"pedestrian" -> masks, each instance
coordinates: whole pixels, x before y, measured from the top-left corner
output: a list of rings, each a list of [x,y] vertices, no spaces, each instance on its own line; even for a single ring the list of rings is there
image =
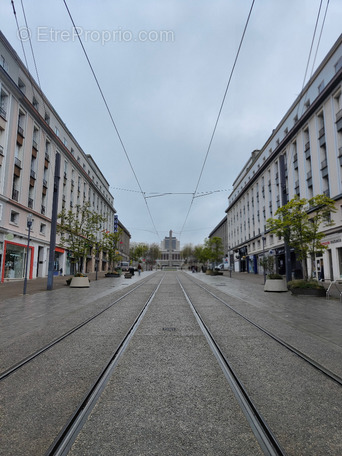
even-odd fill
[[[140,263],[138,265],[138,272],[139,276],[140,276],[142,269],[142,267]]]

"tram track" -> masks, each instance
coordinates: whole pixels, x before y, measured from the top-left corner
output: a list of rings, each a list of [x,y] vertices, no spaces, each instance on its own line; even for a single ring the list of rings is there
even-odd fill
[[[113,302],[100,311],[91,316],[64,333],[39,349],[33,352],[29,355],[13,365],[7,369],[0,373],[0,382],[5,379],[36,358],[68,337],[73,334],[78,330],[82,328],[95,319],[110,309],[115,305],[133,293],[142,286],[147,283],[150,279],[149,278],[143,281],[142,281],[136,286],[121,296]]]
[[[202,454],[194,444],[209,418],[209,424],[201,442],[215,448],[210,436],[216,424],[221,431],[220,451],[226,449],[227,438],[248,436],[250,446],[254,442],[255,450],[249,453],[271,456],[326,454],[340,454],[339,426],[341,414],[336,406],[329,417],[327,411],[332,398],[341,398],[340,382],[318,370],[299,366],[307,362],[274,337],[269,331],[244,316],[212,291],[183,273],[161,273],[153,276],[151,283],[143,282],[74,328],[62,337],[38,350],[36,355],[3,378],[6,405],[11,414],[11,397],[16,397],[16,409],[6,423],[5,433],[10,437],[20,428],[21,449],[13,448],[13,443],[7,441],[4,450],[10,456],[32,455],[59,456],[88,454],[84,450],[91,448],[94,454],[149,454],[148,441],[153,445],[159,444],[154,435],[165,437],[164,427],[168,424],[174,433],[170,442],[183,436],[181,429],[192,429],[188,441],[190,453],[171,451],[164,454]],[[315,434],[322,431],[309,426],[317,423],[317,417],[304,410],[299,422],[295,411],[302,411],[295,402],[302,393],[300,386],[292,398],[293,380],[310,390],[309,400],[302,403],[310,406],[313,398],[313,411],[323,406],[324,425],[332,429],[327,441],[322,443],[323,432],[317,439]],[[41,399],[49,421],[44,428],[44,435],[39,444],[32,438],[27,426],[41,411]],[[27,394],[25,389],[26,380],[35,396],[34,412],[26,408],[22,396]],[[141,441],[133,440],[132,445],[128,445],[132,435],[141,435]],[[55,396],[59,396],[56,409],[52,408]],[[25,390],[17,400],[18,386]],[[31,431],[38,429],[39,423],[32,423]],[[303,430],[292,425],[295,420],[302,426]],[[57,359],[62,359],[61,366],[54,366]],[[212,413],[202,414],[208,405]],[[163,444],[155,454],[163,454]],[[125,448],[123,453],[111,447]],[[80,382],[80,388],[73,388],[74,383]],[[270,366],[278,358],[281,363]],[[326,391],[321,401],[316,399]],[[188,424],[187,419],[194,420],[193,425]],[[77,355],[84,357],[79,364]],[[91,367],[96,359],[96,369]],[[309,416],[310,425],[304,421]],[[145,442],[143,430],[147,430]],[[34,375],[41,370],[43,375]],[[243,437],[239,449],[243,448]],[[37,377],[40,383],[34,384]],[[57,381],[52,381],[57,374]]]
[[[307,355],[297,348],[285,341],[268,330],[244,315],[226,302],[226,301],[214,293],[203,285],[192,279],[188,278],[190,282],[195,284],[205,291],[211,296],[218,301],[223,304],[232,311],[240,317],[259,330],[300,358],[331,380],[338,384],[338,385],[342,386],[342,380],[341,376],[340,376],[313,359],[313,358]],[[238,297],[234,296],[234,299],[239,300],[246,302]]]
[[[305,454],[341,454],[341,436],[339,425],[342,415],[336,404],[342,399],[341,380],[340,376],[311,359],[295,348],[240,313],[214,292],[183,273],[178,277],[192,302],[195,303],[196,311],[207,328],[222,354],[238,377],[249,396],[286,453],[290,455]],[[290,440],[287,435],[293,436]]]
[[[207,326],[201,316],[193,302],[177,276],[178,283],[183,292],[185,297],[191,308],[199,325],[227,380],[260,446],[265,456],[285,456],[286,454],[259,411],[258,410],[249,394],[227,359]]]
[[[164,278],[164,274],[147,300],[138,316],[127,332],[114,354],[84,398],[80,403],[73,415],[61,431],[45,454],[45,456],[66,456],[91,412],[112,375],[113,371],[126,349],[129,343],[137,329],[160,286]]]
[[[79,404],[89,400],[94,392],[104,387],[105,383],[101,380],[108,364],[113,363],[125,346],[124,340],[128,338],[151,297],[156,290],[161,276],[155,275],[143,281],[117,299],[104,309],[72,329],[64,338],[60,337],[55,343],[44,346],[45,350],[39,350],[36,356],[32,356],[5,377],[1,381],[2,397],[2,408],[4,412],[0,418],[0,424],[2,431],[2,451],[9,456],[43,455],[54,440],[61,429],[65,430],[69,423],[74,422],[75,411]]]
[[[262,452],[265,456],[286,456],[286,454],[261,415],[258,411],[243,385],[227,361],[215,340],[203,321],[179,280],[178,284],[185,299],[189,306],[197,324],[202,332],[204,337],[204,345],[208,344],[218,363],[223,372],[225,378],[228,382],[230,388],[237,400],[237,407],[240,407],[246,418],[246,420],[259,445]],[[165,276],[165,274],[161,279],[149,298],[141,312],[135,321],[110,361],[101,374],[85,398],[81,401],[74,414],[69,421],[61,431],[45,454],[45,456],[66,456],[72,448],[82,431],[84,426],[113,374],[114,369],[118,363],[141,322],[160,287]],[[169,327],[163,327],[163,331]]]

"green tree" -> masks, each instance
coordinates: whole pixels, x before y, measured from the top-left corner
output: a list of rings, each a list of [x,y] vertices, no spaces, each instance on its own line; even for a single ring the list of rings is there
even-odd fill
[[[206,250],[204,246],[202,245],[198,245],[194,247],[194,256],[196,260],[200,263],[205,264],[208,259],[208,255]]]
[[[101,250],[107,254],[108,263],[108,270],[113,271],[116,262],[121,261],[123,257],[119,253],[119,244],[121,240],[122,233],[122,229],[120,229],[116,232],[103,232],[102,240],[99,244]]]
[[[156,243],[152,243],[152,244],[148,246],[148,250],[145,256],[146,258],[146,263],[150,265],[152,268],[156,263],[157,259],[161,257],[161,251],[159,247]]]
[[[205,252],[208,257],[208,260],[212,262],[216,263],[221,261],[224,254],[222,238],[215,236],[213,237],[205,240]]]
[[[194,262],[195,258],[194,251],[192,244],[186,244],[181,251],[181,256],[183,259],[185,263],[190,263]]]
[[[67,211],[64,209],[57,215],[60,220],[56,231],[60,233],[60,245],[65,248],[68,249],[71,255],[71,262],[75,264],[76,268],[76,272],[84,272],[86,261],[86,256],[90,253],[91,249],[95,245],[102,226],[102,223],[106,221],[106,218],[97,213],[90,210],[90,203],[86,203],[84,206],[76,205],[76,211]]]
[[[285,205],[276,210],[275,217],[267,220],[267,227],[275,234],[284,238],[290,246],[294,248],[298,259],[302,262],[303,274],[305,279],[308,280],[308,274],[307,259],[310,258],[311,262],[311,278],[314,271],[314,264],[315,254],[319,251],[324,251],[327,247],[320,242],[326,236],[322,230],[322,226],[330,226],[335,223],[331,220],[331,213],[336,212],[335,204],[332,199],[324,195],[317,195],[309,199],[301,198],[296,196]]]
[[[135,244],[132,244],[132,245],[130,249],[130,258],[134,261],[141,261],[146,258],[146,256],[149,250],[149,245],[144,243],[139,243]]]

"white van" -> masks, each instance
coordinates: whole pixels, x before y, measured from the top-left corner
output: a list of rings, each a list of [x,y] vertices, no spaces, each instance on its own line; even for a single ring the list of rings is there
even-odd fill
[[[123,271],[129,271],[129,262],[123,261],[121,262],[120,263],[120,267],[122,270]]]

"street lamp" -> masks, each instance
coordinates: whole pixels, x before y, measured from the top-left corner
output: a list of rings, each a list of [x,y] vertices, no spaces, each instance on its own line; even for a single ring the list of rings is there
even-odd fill
[[[265,285],[266,280],[266,276],[265,259],[265,245],[266,237],[264,236],[262,236],[263,250],[263,269],[264,283]]]
[[[24,296],[26,294],[27,282],[28,263],[29,257],[29,252],[30,238],[30,234],[33,221],[32,214],[28,214],[27,218],[28,238],[27,246],[26,261],[25,270],[24,285],[23,292]]]

